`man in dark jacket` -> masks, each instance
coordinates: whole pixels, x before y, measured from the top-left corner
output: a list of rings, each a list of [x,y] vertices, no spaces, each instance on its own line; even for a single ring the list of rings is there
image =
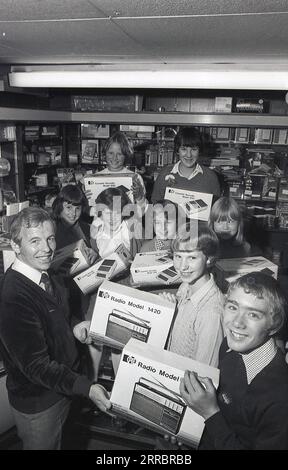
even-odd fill
[[[60,449],[62,428],[69,411],[71,399],[74,395],[88,397],[103,411],[110,407],[107,391],[98,384],[93,384],[86,376],[79,374],[79,359],[72,330],[73,320],[70,315],[64,288],[55,277],[50,277],[48,272],[55,249],[55,226],[47,212],[38,208],[27,208],[18,214],[11,226],[11,245],[16,254],[16,260],[6,273],[1,284],[0,299],[0,348],[8,375],[7,382],[9,401],[14,415],[19,436],[23,442],[23,449]]]

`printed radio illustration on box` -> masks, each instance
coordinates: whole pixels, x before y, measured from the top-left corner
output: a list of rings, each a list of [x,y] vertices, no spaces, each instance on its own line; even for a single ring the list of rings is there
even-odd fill
[[[98,291],[93,311],[89,334],[93,341],[122,349],[124,345],[128,342],[130,338],[135,338],[140,341],[150,343],[164,348],[168,335],[171,323],[173,319],[175,309],[175,305],[161,298],[157,295],[146,292],[109,281],[105,280],[101,285]]]
[[[52,262],[51,267],[54,270],[60,271],[66,274],[74,275],[84,270],[90,266],[89,255],[89,249],[86,244],[84,240],[80,240],[77,242],[71,244],[60,249],[56,251]]]
[[[127,419],[158,432],[175,436],[179,441],[196,448],[199,443],[204,427],[204,419],[185,404],[180,394],[180,382],[184,375],[185,370],[195,371],[200,377],[210,377],[217,388],[219,381],[219,370],[207,365],[148,344],[131,338],[123,349],[120,362],[111,395],[112,411]],[[125,388],[125,394],[122,393]]]
[[[163,386],[141,377],[137,383],[135,384],[130,405],[130,410],[160,426],[173,434],[178,434],[186,409],[186,405],[184,401],[180,396]]]
[[[130,272],[134,283],[142,285],[167,285],[180,283],[180,277],[174,267],[171,253],[167,250],[160,251],[137,253],[131,265]]]
[[[130,253],[122,243],[113,253],[107,258],[102,259],[92,266],[86,270],[77,275],[73,279],[77,285],[85,295],[94,292],[102,283],[106,279],[110,279],[114,277],[127,269],[131,257]]]
[[[110,338],[117,341],[123,345],[127,343],[131,337],[139,340],[140,341],[147,342],[151,331],[150,322],[135,316],[128,312],[120,311],[122,310],[113,309],[112,313],[108,314],[108,320],[105,335]]]
[[[114,173],[116,174],[110,174],[88,175],[84,177],[84,181],[85,191],[93,192],[89,199],[89,206],[95,206],[95,201],[99,194],[106,189],[111,188],[115,188],[119,187],[126,192],[132,203],[133,201],[133,195],[131,190],[132,186],[132,182],[134,175],[133,173],[126,173],[120,174]]]
[[[168,199],[182,207],[187,217],[191,219],[195,219],[204,221],[208,221],[211,209],[213,195],[208,193],[204,193],[169,187],[166,187],[165,195],[165,199]]]
[[[220,260],[215,263],[215,268],[214,273],[216,281],[218,285],[222,290],[226,290],[231,282],[235,281],[238,278],[247,273],[255,271],[259,271],[271,276],[277,279],[278,270],[278,266],[267,259],[261,256],[257,256],[253,257],[233,258],[228,259],[224,259]]]

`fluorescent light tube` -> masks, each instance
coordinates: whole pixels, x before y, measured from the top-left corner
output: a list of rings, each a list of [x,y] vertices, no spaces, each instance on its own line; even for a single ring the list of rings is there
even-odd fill
[[[223,89],[288,90],[288,71],[232,70],[186,70],[134,71],[130,70],[126,71],[47,71],[15,72],[9,73],[9,82],[11,87],[64,88],[128,88],[193,89]]]

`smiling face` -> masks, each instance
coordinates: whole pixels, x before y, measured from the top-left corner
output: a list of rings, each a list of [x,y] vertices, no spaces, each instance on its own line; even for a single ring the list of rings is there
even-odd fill
[[[154,217],[153,222],[154,226],[154,230],[157,238],[166,240],[175,238],[176,230],[177,230],[176,217],[173,217],[173,215],[169,216],[169,214],[165,214],[163,209],[159,208],[154,208]]]
[[[213,227],[215,232],[220,239],[226,240],[235,237],[238,231],[239,226],[239,222],[236,220],[227,217],[227,218],[218,219],[218,220],[214,222],[214,227]]]
[[[63,208],[61,213],[60,214],[61,219],[62,219],[69,225],[73,225],[77,222],[80,217],[82,210],[82,206],[80,205],[75,205],[70,202],[66,201],[63,201]]]
[[[271,335],[275,333],[275,329],[273,329],[273,320],[271,315],[268,310],[267,300],[257,297],[251,293],[246,293],[244,289],[240,287],[235,287],[229,294],[225,305],[223,322],[229,348],[240,353],[247,353],[255,349],[264,343]]]
[[[181,145],[178,150],[181,170],[182,169],[194,169],[195,166],[197,162],[199,155],[199,147],[197,146],[190,147],[192,146]]]
[[[21,229],[20,236],[21,242],[18,244],[14,242],[11,243],[12,247],[16,253],[19,260],[25,263],[31,267],[39,271],[45,271],[50,267],[56,247],[54,224],[48,220],[37,226]]]
[[[106,156],[107,166],[108,170],[114,172],[120,171],[123,169],[125,160],[125,156],[122,152],[120,144],[116,142],[115,142],[110,145],[106,152]]]
[[[193,285],[202,283],[202,280],[206,282],[205,275],[208,275],[207,266],[207,262],[208,260],[205,254],[202,251],[197,250],[193,251],[175,251],[173,256],[173,260],[174,266],[178,274],[180,275],[182,282],[188,283]]]

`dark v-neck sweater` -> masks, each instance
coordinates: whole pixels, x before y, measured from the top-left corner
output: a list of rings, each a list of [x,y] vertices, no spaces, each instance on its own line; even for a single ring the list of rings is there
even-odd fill
[[[248,386],[246,372],[243,361],[239,363],[239,359],[234,351],[226,352],[228,348],[225,339],[220,350],[220,360],[219,364],[220,372],[220,384],[217,394],[220,411],[205,421],[206,426],[199,449],[222,450],[279,450],[288,449],[288,367],[280,349],[270,363],[260,371]]]
[[[91,383],[87,378],[78,373],[79,360],[72,328],[72,319],[70,318],[64,288],[52,277],[55,298],[45,292],[42,288],[20,273],[9,267],[1,283],[0,290],[0,349],[8,375],[7,382],[9,401],[14,408],[25,413],[36,413],[48,408],[65,396],[80,395],[88,396]]]

